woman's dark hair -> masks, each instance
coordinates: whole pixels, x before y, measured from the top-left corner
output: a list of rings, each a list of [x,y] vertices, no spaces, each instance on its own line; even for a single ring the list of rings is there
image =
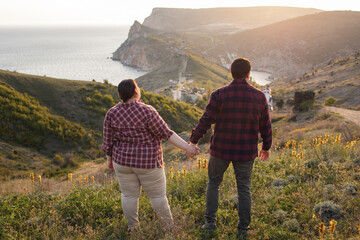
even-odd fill
[[[132,98],[135,93],[135,89],[137,88],[137,84],[136,84],[135,80],[131,79],[127,79],[121,81],[118,86],[118,90],[119,96],[123,102],[127,102],[130,98]]]
[[[238,58],[234,60],[231,66],[231,73],[234,79],[237,79],[246,78],[247,74],[250,72],[251,68],[251,64],[249,60],[245,58]]]

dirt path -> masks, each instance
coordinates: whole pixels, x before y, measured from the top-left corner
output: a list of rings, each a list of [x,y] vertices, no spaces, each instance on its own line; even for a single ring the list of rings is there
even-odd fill
[[[360,126],[360,111],[358,111],[346,109],[334,107],[328,107],[330,106],[326,107],[325,106],[325,111],[329,111],[333,112],[338,113],[348,120],[349,120],[355,123]]]

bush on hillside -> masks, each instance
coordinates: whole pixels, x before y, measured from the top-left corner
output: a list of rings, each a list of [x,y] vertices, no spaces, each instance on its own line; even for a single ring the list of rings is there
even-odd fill
[[[333,97],[329,97],[324,100],[324,104],[325,106],[329,106],[333,105],[338,101]]]
[[[305,112],[313,108],[315,101],[315,92],[311,91],[296,91],[294,95],[294,110],[296,111]]]
[[[315,214],[319,216],[320,218],[325,219],[329,219],[327,220],[334,219],[338,219],[340,218],[342,214],[341,213],[342,208],[340,206],[336,204],[332,201],[325,201],[317,204],[314,208]]]

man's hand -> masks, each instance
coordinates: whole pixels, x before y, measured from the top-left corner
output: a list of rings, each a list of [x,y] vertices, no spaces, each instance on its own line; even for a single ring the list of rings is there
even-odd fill
[[[260,153],[260,159],[261,161],[265,161],[269,158],[270,154],[270,150],[261,150]]]
[[[200,153],[200,149],[196,144],[190,143],[186,151],[186,153],[189,158],[193,158],[194,156],[199,154]]]
[[[107,166],[109,170],[114,170],[112,159],[112,157],[107,155],[106,158],[107,156]]]

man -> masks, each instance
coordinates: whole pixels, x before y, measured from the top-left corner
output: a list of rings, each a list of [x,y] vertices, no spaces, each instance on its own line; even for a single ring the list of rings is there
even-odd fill
[[[239,234],[243,236],[247,235],[247,231],[250,223],[251,197],[250,189],[252,169],[254,160],[258,155],[258,136],[260,132],[263,143],[260,153],[262,161],[268,160],[270,154],[269,150],[272,142],[272,132],[267,101],[263,93],[257,89],[248,84],[251,67],[250,61],[244,58],[238,58],[231,64],[231,73],[234,80],[227,86],[220,88],[213,92],[204,113],[192,134],[190,140],[191,144],[197,144],[199,140],[214,123],[215,125],[214,132],[211,138],[210,147],[210,158],[208,168],[209,181],[207,187],[205,222],[204,228],[211,231],[216,231],[216,212],[218,208],[219,185],[222,181],[224,173],[231,161],[234,169],[236,178],[238,195],[238,213],[239,219],[238,226]]]

